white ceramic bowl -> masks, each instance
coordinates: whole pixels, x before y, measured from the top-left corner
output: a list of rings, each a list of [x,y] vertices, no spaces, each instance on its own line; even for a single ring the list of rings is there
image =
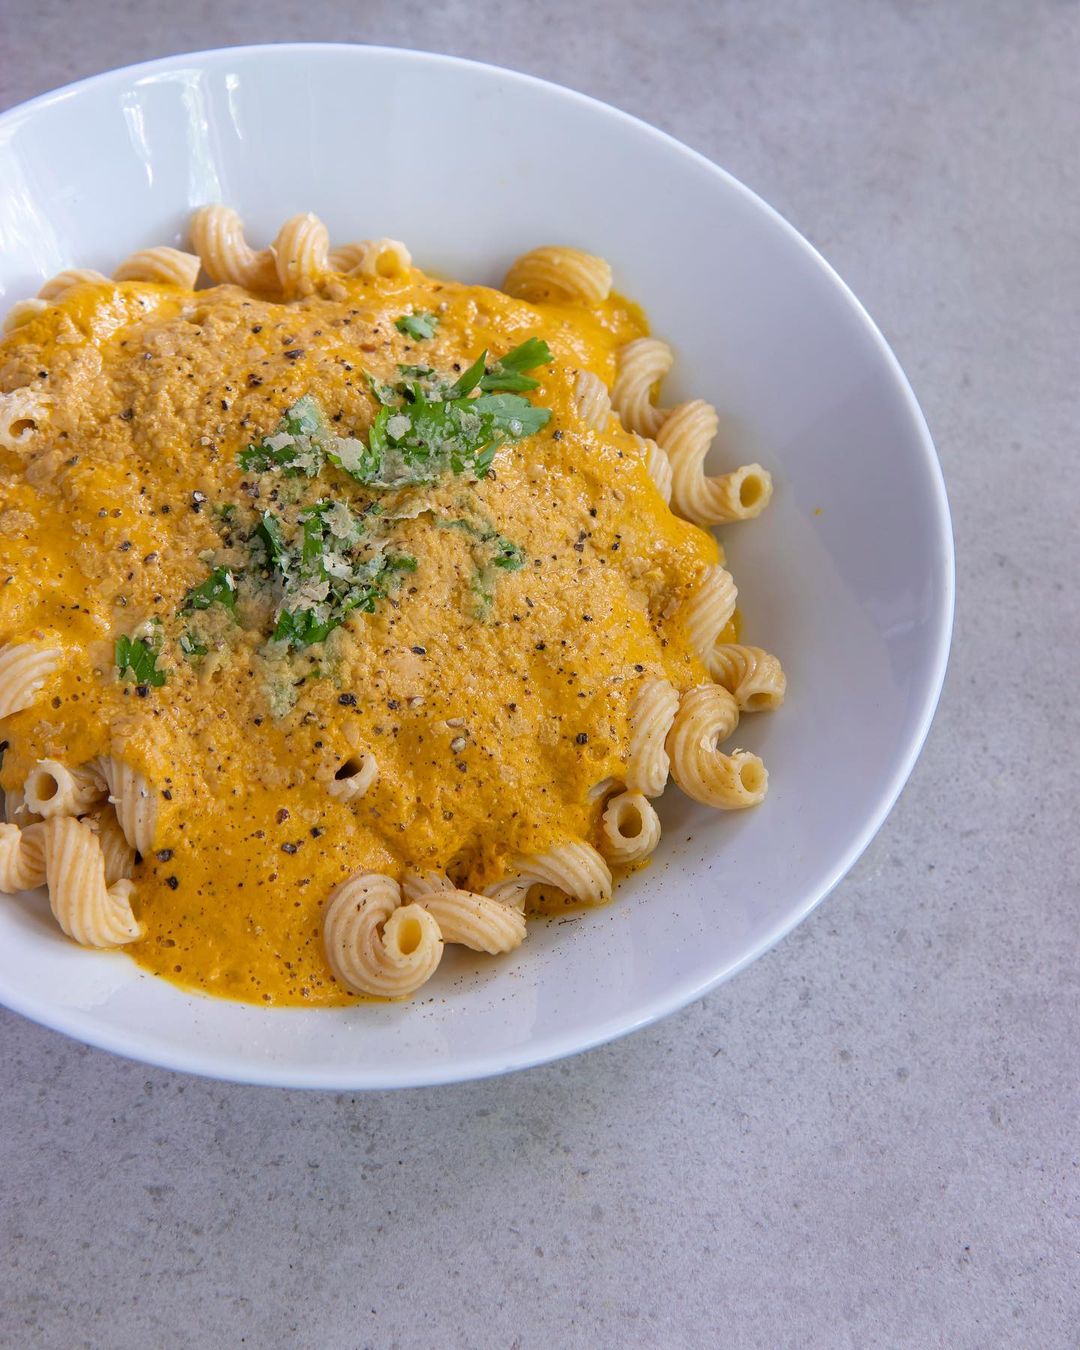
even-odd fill
[[[534,930],[520,952],[494,962],[450,955],[421,1002],[334,1010],[267,1010],[191,996],[144,974],[122,955],[81,951],[57,933],[41,896],[0,903],[0,998],[14,1010],[93,1044],[165,1066],[247,1082],[346,1089],[439,1083],[506,1071],[575,1052],[649,1023],[700,996],[760,955],[802,919],[851,867],[891,809],[922,745],[943,681],[953,609],[953,554],[947,500],[931,439],[903,372],[864,310],[814,250],[770,208],[720,169],[656,130],[584,96],[517,74],[439,56],[348,46],[275,46],[180,56],[103,75],[36,100],[0,118],[0,293],[5,308],[66,265],[111,267],[136,247],[180,240],[190,209],[212,199],[234,204],[263,242],[291,212],[314,209],[336,237],[401,236],[425,268],[465,279],[496,282],[514,255],[539,243],[565,242],[609,257],[619,289],[640,300],[678,355],[668,397],[704,396],[725,411],[733,463],[757,458],[774,469],[778,490],[765,517],[724,535],[752,640],[779,653],[789,674],[790,697],[777,715],[743,721],[739,741],[765,755],[771,773],[768,802],[759,810],[719,817],[669,791],[663,805],[665,837],[654,865],[622,887],[612,906]]]

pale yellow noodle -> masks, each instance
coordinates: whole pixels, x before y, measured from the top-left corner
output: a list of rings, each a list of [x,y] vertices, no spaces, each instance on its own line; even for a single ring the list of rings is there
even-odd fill
[[[59,815],[82,815],[107,794],[107,786],[103,776],[94,764],[70,768],[52,758],[38,761],[26,778],[23,789],[25,804],[30,811],[45,819]]]
[[[776,657],[760,648],[738,644],[718,644],[714,645],[707,663],[712,677],[733,695],[741,711],[755,712],[775,709],[783,703],[786,690],[786,677],[779,661]]]
[[[48,280],[38,292],[38,298],[50,304],[59,302],[71,290],[78,286],[91,284],[96,285],[109,285],[109,279],[96,269],[73,268],[63,270]]]
[[[59,663],[61,652],[57,649],[30,643],[19,643],[0,646],[0,719],[32,705],[44,684]]]
[[[102,851],[106,884],[111,885],[116,881],[131,877],[135,861],[135,850],[128,842],[121,827],[114,808],[105,804],[88,818],[88,822],[95,831]]]
[[[738,594],[732,575],[720,564],[710,564],[705,568],[697,585],[679,611],[679,616],[690,645],[708,667],[711,663],[713,650],[720,636],[728,626],[734,613]]]
[[[647,798],[639,792],[624,792],[609,800],[602,817],[601,849],[612,863],[627,865],[641,860],[654,852],[660,841],[661,827],[657,813]]]
[[[286,300],[310,295],[330,269],[329,248],[329,234],[323,222],[310,212],[290,217],[281,227],[272,247],[278,279],[283,296]]]
[[[29,444],[35,433],[50,417],[52,401],[49,395],[30,386],[26,386],[7,393],[0,393],[0,447],[20,451],[30,448]]]
[[[502,289],[514,297],[531,301],[552,301],[575,302],[593,305],[605,300],[611,292],[612,276],[610,265],[602,258],[569,247],[547,246],[535,249],[517,258],[505,276]]]
[[[601,432],[605,430],[611,415],[611,400],[607,389],[602,380],[592,372],[583,370],[579,372],[575,388],[575,400],[579,417],[594,431]]]
[[[375,873],[359,873],[334,889],[329,896],[323,928],[325,954],[336,978],[353,993],[393,998],[408,997],[431,978],[443,955],[443,943],[437,922],[420,904],[402,905],[400,887],[389,877]]]
[[[394,278],[405,275],[413,265],[411,255],[405,244],[389,237],[352,243],[330,251],[330,265],[334,270],[348,274],[370,277]]]
[[[188,290],[195,288],[201,266],[199,257],[168,246],[157,246],[141,250],[129,256],[114,272],[113,279],[118,282],[133,281],[170,285]]]
[[[667,744],[674,780],[686,794],[708,806],[718,809],[739,809],[759,804],[766,796],[768,775],[763,762],[755,755],[739,750],[727,755],[718,746],[731,736],[738,724],[739,714],[734,697],[719,685],[704,685],[692,689],[683,695]]]
[[[516,858],[509,866],[516,882],[548,886],[561,891],[569,897],[586,905],[599,905],[610,899],[612,886],[610,869],[601,854],[591,845],[584,841],[569,841],[552,847],[539,854]]]
[[[327,790],[330,796],[342,802],[346,802],[359,799],[370,789],[378,775],[378,765],[375,757],[369,751],[350,758],[339,772],[340,777],[336,777],[327,784]]]
[[[655,407],[658,387],[673,366],[673,354],[669,345],[655,338],[644,337],[623,345],[616,354],[617,376],[611,392],[612,404],[626,429],[646,438],[654,439],[668,414],[668,410]]]
[[[485,895],[506,905],[515,907],[523,911],[528,893],[534,883],[530,879],[513,876],[509,876],[484,888]]]
[[[422,906],[437,922],[444,942],[463,945],[473,950],[495,955],[511,951],[520,945],[526,935],[526,922],[524,913],[512,903],[505,903],[486,895],[455,888],[450,881],[439,873],[410,871],[403,881],[403,891],[408,900]]]
[[[246,242],[242,220],[234,209],[214,203],[199,209],[193,214],[190,225],[190,240],[193,252],[199,256],[204,271],[215,282],[237,285],[249,290],[265,293],[276,293],[279,287],[274,256],[270,249],[256,251]]]
[[[8,823],[0,825],[0,892],[12,894],[44,885],[46,876],[43,826],[36,823],[20,830],[18,826]]]
[[[52,910],[63,931],[81,945],[103,948],[119,946],[139,938],[142,931],[132,912],[131,901],[133,886],[130,880],[122,879],[110,886],[106,884],[103,854],[99,841],[89,825],[72,817],[57,817],[48,820],[38,827],[44,836],[46,876]]]
[[[672,474],[670,462],[665,451],[653,440],[638,436],[637,441],[641,449],[647,471],[665,503],[670,503],[672,487]]]
[[[670,765],[665,743],[679,705],[679,697],[671,683],[663,678],[647,676],[640,685],[630,709],[630,742],[626,780],[629,791],[649,797],[659,796],[666,786]]]
[[[3,318],[2,331],[5,335],[28,323],[48,308],[48,302],[40,299],[23,299],[12,305]]]
[[[116,756],[104,756],[96,763],[107,784],[109,802],[114,806],[119,823],[130,845],[145,857],[153,850],[158,810],[157,795],[141,773]]]
[[[772,495],[772,476],[758,464],[745,465],[729,473],[709,478],[704,471],[704,461],[718,430],[718,419],[715,409],[700,399],[677,405],[664,421],[656,436],[657,442],[667,453],[672,469],[671,507],[676,514],[703,527],[754,518],[764,510]]]

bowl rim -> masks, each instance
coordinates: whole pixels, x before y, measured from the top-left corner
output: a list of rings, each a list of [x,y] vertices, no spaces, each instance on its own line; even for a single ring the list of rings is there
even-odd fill
[[[136,1029],[83,1024],[83,1012],[7,990],[0,975],[0,1001],[11,1010],[84,1043],[153,1066],[241,1084],[322,1090],[355,1091],[443,1085],[497,1076],[582,1053],[654,1023],[701,999],[772,949],[826,899],[860,858],[881,828],[907,782],[924,745],[941,696],[949,658],[955,610],[955,549],[951,515],[943,472],[926,419],[899,360],[861,302],[819,251],[777,210],[728,171],[668,133],[600,99],[541,77],[482,61],[404,47],[330,42],[284,42],[237,45],[188,51],[106,70],[35,96],[0,113],[0,136],[36,115],[79,95],[85,89],[123,83],[188,63],[204,64],[271,53],[305,59],[348,53],[367,59],[425,63],[472,73],[494,74],[516,84],[545,90],[651,139],[669,152],[722,178],[729,189],[763,212],[812,265],[838,289],[893,380],[916,439],[935,514],[933,534],[944,588],[935,598],[932,657],[917,700],[918,717],[890,777],[879,788],[864,824],[834,863],[823,882],[809,892],[749,951],[707,978],[675,985],[643,1006],[593,1025],[586,1034],[555,1031],[507,1051],[479,1053],[422,1070],[361,1070],[354,1076],[337,1068],[308,1070],[262,1063],[231,1053],[214,1052],[210,1058],[196,1046],[177,1047],[140,1036]],[[181,991],[197,1004],[221,1001],[195,991]],[[273,1009],[275,1015],[307,1010]]]

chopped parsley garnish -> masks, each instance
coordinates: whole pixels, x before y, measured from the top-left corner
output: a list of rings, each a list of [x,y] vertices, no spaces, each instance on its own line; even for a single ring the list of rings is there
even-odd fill
[[[521,396],[540,382],[526,373],[553,360],[548,344],[533,336],[489,365],[486,350],[462,373],[450,374],[423,363],[401,364],[393,383],[365,375],[379,408],[364,438],[337,435],[313,395],[305,395],[285,411],[272,432],[251,442],[238,454],[240,468],[252,474],[317,479],[331,466],[376,493],[432,483],[452,475],[487,476],[499,446],[537,433],[549,422],[552,413]],[[326,640],[354,611],[372,612],[418,561],[392,552],[379,501],[354,509],[329,495],[312,502],[304,486],[251,492],[275,503],[273,509],[244,510],[249,561],[239,568],[220,565],[185,595],[179,613],[184,618],[220,605],[236,616],[238,588],[254,602],[244,613],[263,613],[271,660],[282,657],[280,646],[298,650]],[[479,611],[489,612],[497,578],[525,566],[522,550],[487,523],[442,522],[470,533]],[[212,638],[192,623],[178,637],[180,651],[189,660],[205,655],[223,637]],[[399,317],[397,329],[417,341],[433,338],[438,316],[421,311]],[[237,511],[215,510],[230,551],[245,540],[242,532],[234,543]]]
[[[266,511],[252,535],[262,543],[281,597],[275,611],[271,640],[299,648],[323,641],[355,610],[373,612],[378,601],[386,596],[402,572],[416,570],[417,559],[377,551],[366,557],[357,556],[366,529],[362,518],[353,514],[344,503],[324,499],[302,511],[293,543],[286,543],[282,519]]]
[[[161,643],[160,633],[150,639],[121,636],[115,641],[115,661],[119,675],[122,679],[129,676],[138,685],[163,686],[166,681],[167,672],[158,668],[156,663]]]
[[[420,312],[400,316],[395,322],[396,329],[404,335],[416,340],[427,340],[433,338],[439,321],[437,316],[428,312]]]
[[[546,342],[531,337],[488,367],[486,350],[455,380],[439,375],[430,365],[399,365],[400,379],[392,385],[367,374],[368,382],[380,407],[365,441],[332,433],[315,399],[308,394],[289,407],[272,434],[248,445],[238,456],[242,469],[259,474],[277,471],[287,477],[318,476],[328,461],[363,485],[386,490],[431,483],[448,474],[486,477],[499,445],[535,434],[549,422],[550,410],[535,406],[519,392],[536,388],[539,382],[523,372],[553,360]],[[437,319],[432,314],[403,315],[396,324],[427,325],[431,337]],[[271,538],[263,538],[270,563],[276,563],[276,545]]]
[[[191,630],[186,630],[180,635],[179,644],[182,653],[189,661],[207,654],[209,649]]]
[[[325,420],[317,402],[311,395],[305,395],[286,411],[272,433],[248,445],[238,456],[241,467],[248,472],[264,473],[278,468],[287,478],[302,475],[313,478],[322,470],[325,454],[323,443],[326,433]]]
[[[220,604],[230,610],[235,611],[236,603],[236,581],[231,571],[224,567],[215,567],[206,580],[186,593],[179,612],[183,614],[207,610],[214,604]]]
[[[525,566],[523,550],[515,543],[501,535],[493,541],[496,545],[496,551],[491,560],[493,566],[509,571],[519,571]]]
[[[279,567],[286,555],[286,551],[279,519],[272,512],[264,512],[261,520],[255,528],[254,535],[261,543],[265,552],[268,565],[272,568]]]
[[[523,373],[552,362],[554,358],[546,342],[535,337],[531,337],[490,366],[479,383],[482,390],[491,392],[495,391],[520,392],[538,387],[539,381]]]

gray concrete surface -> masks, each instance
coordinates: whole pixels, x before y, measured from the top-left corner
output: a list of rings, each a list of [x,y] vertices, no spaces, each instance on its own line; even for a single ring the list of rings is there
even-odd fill
[[[943,703],[924,756],[887,826],[848,880],[793,938],[713,996],[652,1030],[569,1062],[474,1086],[352,1098],[220,1086],[121,1062],[4,1014],[0,1104],[0,1343],[6,1346],[576,1347],[1074,1347],[1080,1344],[1078,1097],[1077,669],[1080,484],[1079,10],[1075,3],[963,2],[631,3],[333,3],[8,0],[0,27],[0,105],[108,67],[178,50],[255,40],[340,39],[420,46],[491,60],[585,89],[674,132],[758,189],[819,246],[870,308],[906,366],[938,440],[955,512],[959,565],[957,639]]]

